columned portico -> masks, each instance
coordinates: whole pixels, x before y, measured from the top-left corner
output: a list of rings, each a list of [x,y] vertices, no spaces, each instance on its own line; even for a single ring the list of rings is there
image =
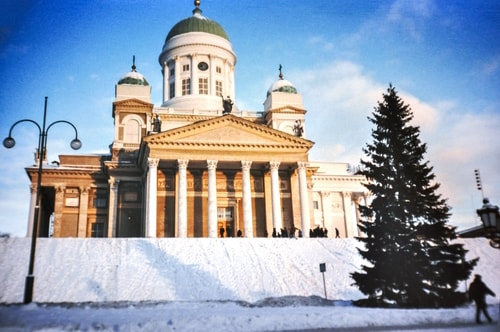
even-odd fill
[[[273,226],[276,230],[276,232],[281,232],[282,226],[281,200],[280,195],[279,168],[280,162],[276,161],[272,161],[268,164],[270,165],[271,180],[272,206]]]
[[[177,233],[177,237],[182,238],[187,238],[187,175],[187,168],[189,161],[184,159],[177,160],[178,164],[178,190],[177,197],[178,201],[177,210],[177,227],[178,225]]]
[[[210,238],[243,236],[249,238],[270,236],[275,228],[276,233],[285,234],[293,227],[300,228],[302,218],[309,223],[309,193],[305,178],[307,163],[304,163],[304,186],[300,187],[297,170],[297,161],[307,161],[307,150],[312,146],[312,142],[273,129],[232,114],[208,118],[179,128],[169,129],[167,124],[163,122],[166,130],[146,136],[139,156],[143,157],[143,165],[150,158],[158,158],[160,161],[157,172],[157,236],[186,238],[195,237],[206,237]],[[146,197],[144,208],[150,203],[150,198]]]
[[[217,193],[216,174],[217,160],[207,160],[208,174],[208,237],[213,238],[217,238]]]
[[[146,237],[156,237],[157,219],[157,167],[159,162],[159,158],[148,158],[147,186],[147,195],[146,218],[146,223],[145,227],[146,231]]]
[[[243,209],[244,235],[245,237],[252,238],[253,236],[253,218],[252,209],[250,175],[250,170],[252,161],[241,161],[242,169],[242,187]]]

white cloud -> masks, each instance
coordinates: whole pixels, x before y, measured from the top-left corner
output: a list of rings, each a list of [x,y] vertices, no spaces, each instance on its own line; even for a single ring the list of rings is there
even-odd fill
[[[404,91],[397,91],[402,100],[411,107],[414,117],[412,125],[419,126],[422,132],[426,132],[434,130],[439,125],[441,114],[435,107]],[[442,107],[445,107],[445,104],[442,104]]]

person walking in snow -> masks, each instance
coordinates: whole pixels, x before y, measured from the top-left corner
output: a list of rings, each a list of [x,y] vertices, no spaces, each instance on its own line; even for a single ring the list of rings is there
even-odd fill
[[[480,317],[481,311],[491,324],[492,319],[488,314],[486,301],[485,299],[487,294],[492,295],[490,296],[495,296],[495,293],[486,286],[479,274],[476,274],[474,280],[470,285],[469,290],[469,299],[474,301],[476,305],[476,323],[481,325]]]

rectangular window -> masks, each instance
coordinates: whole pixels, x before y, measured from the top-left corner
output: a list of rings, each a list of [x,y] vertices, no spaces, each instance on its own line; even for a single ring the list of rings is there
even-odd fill
[[[228,220],[232,220],[233,218],[233,208],[229,207],[222,207],[217,209],[218,213],[218,219]]]
[[[221,81],[216,81],[215,84],[216,94],[217,96],[221,96],[221,97],[223,96],[222,83]]]
[[[91,228],[91,237],[94,238],[101,238],[105,237],[104,230],[105,230],[104,223],[102,222],[93,222]]]
[[[124,202],[134,202],[138,201],[138,193],[136,192],[126,192],[123,194],[123,198]]]
[[[79,197],[66,197],[65,202],[65,206],[70,207],[78,207],[79,205]]]
[[[104,196],[98,196],[94,198],[93,203],[93,207],[98,208],[106,208],[107,206],[107,198]]]
[[[199,78],[199,94],[202,95],[208,95],[208,78]]]
[[[222,70],[220,66],[216,66],[216,73],[221,74],[222,72]]]
[[[289,190],[288,189],[288,181],[283,179],[281,179],[280,182],[280,190],[285,191]]]
[[[169,98],[174,98],[175,96],[175,83],[170,83],[169,88]]]
[[[190,64],[186,64],[184,65],[183,66],[183,72],[189,71],[190,66],[188,65]]]
[[[313,201],[313,209],[318,210],[319,208],[319,202],[317,201]]]
[[[169,70],[170,76],[171,77],[173,77],[175,74],[175,70],[176,69],[172,68]]]
[[[182,95],[189,95],[191,94],[190,87],[190,78],[187,78],[182,80]]]

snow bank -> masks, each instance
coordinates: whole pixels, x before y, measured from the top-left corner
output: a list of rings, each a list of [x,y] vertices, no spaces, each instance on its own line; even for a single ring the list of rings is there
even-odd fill
[[[312,296],[325,297],[323,277],[319,269],[319,263],[326,263],[325,281],[327,298],[331,300],[353,300],[364,297],[352,283],[350,273],[357,271],[363,262],[357,252],[358,241],[351,239],[280,239],[264,238],[248,239],[244,238],[210,239],[206,238],[188,239],[164,238],[160,239],[129,238],[121,239],[79,239],[75,238],[55,239],[40,238],[37,242],[35,266],[35,285],[33,301],[42,303],[55,302],[90,302],[193,301],[242,301],[252,303],[269,298],[277,298],[291,296]],[[27,272],[31,238],[5,238],[0,240],[0,303],[20,303],[23,299],[25,279]],[[500,270],[500,251],[490,247],[485,239],[468,239],[463,241],[469,251],[468,258],[481,257],[474,273],[479,273],[496,294],[500,297],[500,279],[496,276]]]

